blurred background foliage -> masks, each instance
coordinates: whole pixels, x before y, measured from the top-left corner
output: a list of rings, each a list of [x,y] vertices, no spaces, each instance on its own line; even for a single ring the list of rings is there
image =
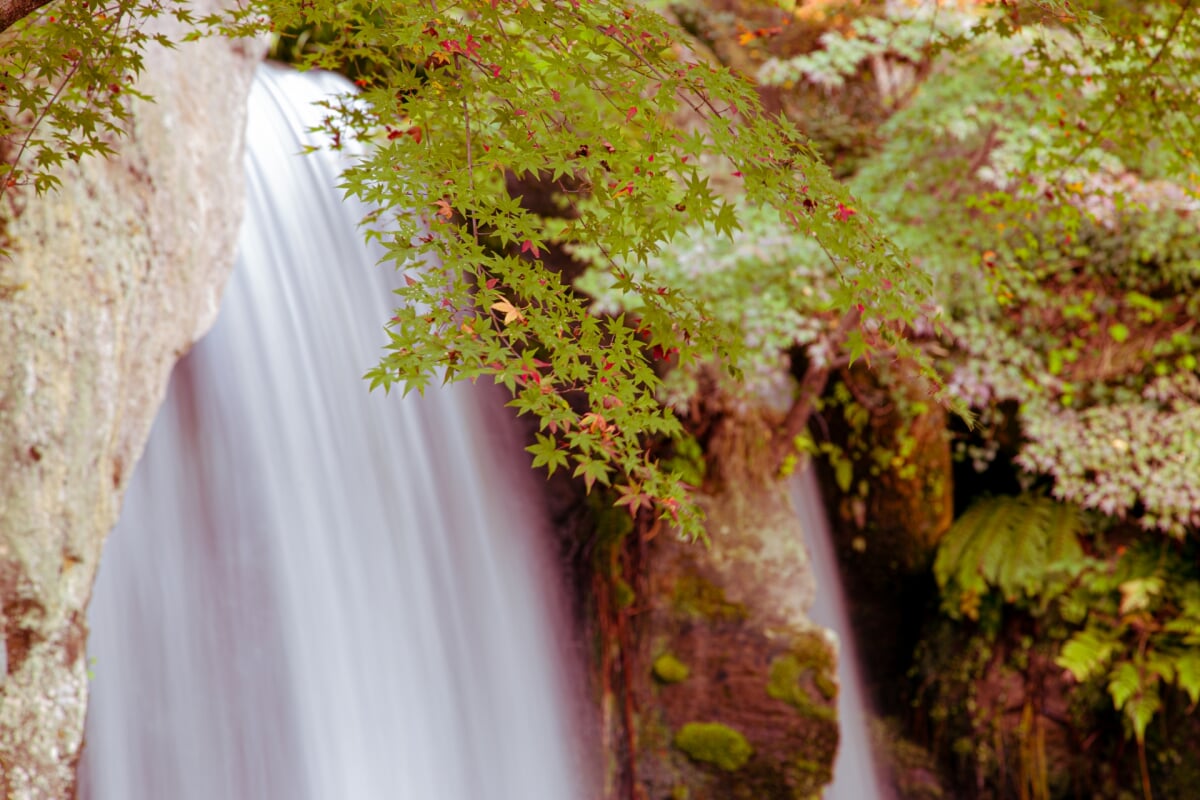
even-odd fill
[[[951,392],[975,412],[975,425],[950,420],[942,440],[954,455],[953,480],[935,481],[953,495],[955,520],[924,560],[930,600],[904,612],[922,619],[907,656],[908,672],[875,677],[881,708],[903,719],[902,730],[937,755],[955,797],[1189,797],[1200,747],[1194,710],[1200,696],[1197,537],[1200,521],[1200,384],[1199,378],[1200,174],[1195,152],[1200,28],[1192,3],[930,2],[790,3],[691,0],[666,7],[712,56],[757,81],[766,106],[791,119],[932,280],[945,327],[910,331],[939,363]],[[777,248],[769,220],[750,219],[738,247],[722,248],[691,240],[678,259],[739,321],[761,359],[747,374],[780,374],[816,358],[837,363],[836,346],[819,322],[820,262],[799,243]],[[895,564],[909,555],[871,515],[870,493],[897,489],[879,475],[918,468],[911,436],[871,424],[905,405],[909,422],[927,411],[912,404],[900,369],[877,369],[870,380],[842,364],[801,447],[827,460],[828,494],[842,510],[843,557],[882,549]],[[775,302],[756,282],[771,273],[804,282],[764,331],[754,314],[756,296]],[[855,606],[887,605],[896,597],[852,592]]]

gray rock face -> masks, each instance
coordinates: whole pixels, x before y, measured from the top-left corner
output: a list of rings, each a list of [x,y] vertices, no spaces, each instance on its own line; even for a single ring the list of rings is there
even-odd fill
[[[262,47],[216,39],[148,53],[140,87],[158,101],[137,106],[131,137],[118,143],[119,158],[86,160],[65,174],[60,192],[44,198],[18,193],[5,197],[2,213],[13,256],[0,264],[0,795],[5,799],[73,797],[74,767],[81,746],[87,694],[85,613],[104,538],[115,522],[128,476],[140,454],[175,360],[211,325],[232,260],[243,205],[242,140],[247,90]],[[217,0],[192,3],[197,14],[216,10]]]

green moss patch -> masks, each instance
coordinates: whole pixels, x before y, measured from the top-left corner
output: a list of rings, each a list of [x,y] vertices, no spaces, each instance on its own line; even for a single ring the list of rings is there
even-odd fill
[[[744,620],[749,616],[745,605],[727,600],[722,588],[698,576],[690,574],[681,576],[675,581],[672,597],[673,606],[684,614],[703,619],[737,621]]]
[[[690,668],[671,653],[663,653],[653,662],[652,671],[656,679],[665,684],[679,683],[686,680],[690,675]]]
[[[835,664],[828,644],[815,635],[798,637],[791,652],[778,656],[771,661],[766,691],[769,696],[787,703],[806,716],[824,720],[836,719],[836,712],[830,703],[837,697],[837,687],[834,677]],[[810,686],[817,691],[825,703],[818,701],[812,696]]]
[[[712,765],[724,771],[731,772],[741,769],[750,759],[753,754],[753,748],[741,733],[723,724],[691,722],[684,725],[676,734],[674,741],[675,746],[695,761]]]
[[[635,603],[637,598],[636,593],[629,583],[619,576],[613,576],[611,580],[614,602],[618,609],[625,609],[630,607]]]

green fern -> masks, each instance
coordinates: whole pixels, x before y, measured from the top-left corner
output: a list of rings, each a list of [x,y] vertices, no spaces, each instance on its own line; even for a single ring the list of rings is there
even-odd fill
[[[1180,688],[1186,692],[1193,705],[1200,703],[1200,651],[1193,648],[1185,651],[1177,660],[1175,665],[1177,681]]]
[[[1006,602],[1036,601],[1037,609],[1043,609],[1048,601],[1062,592],[1069,580],[1080,572],[1088,563],[1078,539],[1083,524],[1077,506],[1057,502],[1042,495],[1027,493],[1022,495],[993,497],[978,502],[957,520],[942,540],[934,565],[935,576],[942,590],[947,612],[956,618],[963,615],[977,620],[977,599],[997,589]]]
[[[1071,672],[1077,682],[1085,682],[1094,675],[1103,673],[1114,655],[1122,646],[1119,634],[1112,631],[1088,627],[1075,633],[1064,645],[1060,655],[1055,661],[1058,665]]]
[[[1137,741],[1142,744],[1145,740],[1145,732],[1154,716],[1163,707],[1159,691],[1160,680],[1167,677],[1152,670],[1139,660],[1137,664],[1131,661],[1122,661],[1114,668],[1109,676],[1108,689],[1113,701],[1114,708],[1123,711],[1134,732]]]
[[[1107,689],[1115,709],[1122,712],[1138,742],[1143,744],[1148,725],[1164,705],[1165,691],[1174,686],[1188,695],[1194,708],[1200,700],[1200,584],[1190,557],[1185,556],[1174,562],[1165,562],[1163,543],[1139,543],[1103,567],[1083,573],[1076,585],[1060,599],[1060,612],[1068,606],[1083,605],[1092,610],[1076,621],[1087,623],[1065,642],[1055,662],[1079,682],[1096,681]]]

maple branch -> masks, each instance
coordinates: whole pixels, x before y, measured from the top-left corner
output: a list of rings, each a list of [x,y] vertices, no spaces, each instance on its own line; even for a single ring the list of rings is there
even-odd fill
[[[0,0],[0,32],[4,31],[20,20],[47,4],[52,0]]]
[[[467,160],[469,185],[473,196],[476,191],[472,142],[471,118],[467,98],[463,95],[462,104],[464,123],[466,159]],[[479,242],[478,213],[471,216],[472,233],[477,246]]]
[[[617,44],[641,63],[659,80],[665,82],[668,78],[649,61],[645,56],[610,32],[600,28],[600,32]],[[715,117],[721,117],[721,112],[717,110],[704,92],[697,92],[696,96],[706,108],[710,110]],[[680,97],[703,119],[707,122],[707,117],[702,109],[694,103],[687,94],[681,93]],[[575,14],[576,18],[583,22],[581,15]]]
[[[820,364],[814,361],[810,363],[801,382],[796,399],[786,415],[782,428],[776,437],[771,458],[776,470],[781,466],[793,449],[793,441],[807,425],[815,407],[816,401],[823,393],[827,385],[831,370],[828,364]]]
[[[76,60],[71,66],[55,90],[49,101],[45,104],[32,124],[28,127],[15,156],[11,163],[13,170],[9,175],[17,175],[16,168],[31,143],[34,134],[59,98],[71,80],[79,69],[80,61]],[[0,198],[2,198],[12,183],[11,179],[0,183]]]

